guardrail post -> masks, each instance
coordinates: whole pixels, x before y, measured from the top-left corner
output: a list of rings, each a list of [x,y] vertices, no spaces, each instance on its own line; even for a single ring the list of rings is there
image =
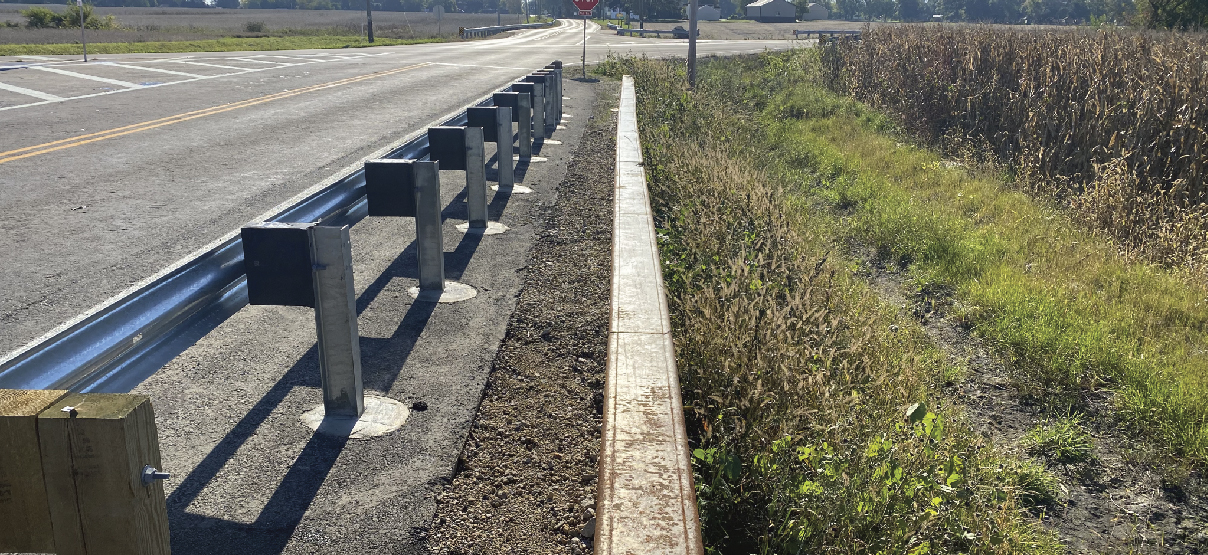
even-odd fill
[[[518,131],[519,156],[521,160],[531,159],[532,153],[532,141],[530,127],[522,123],[531,120],[531,98],[529,94],[517,92],[505,92],[493,94],[493,101],[496,106],[505,106],[512,109],[512,121],[517,123]]]
[[[445,291],[443,237],[439,175],[439,162],[392,159],[367,160],[365,167],[367,206],[369,216],[404,217],[415,217],[419,284],[419,292],[432,294],[438,297]]]
[[[452,170],[463,170],[466,174],[466,191],[468,206],[468,218],[470,228],[486,228],[488,219],[485,174],[485,152],[482,127],[433,127],[428,129],[431,160],[441,163],[441,169]]]
[[[311,253],[314,268],[315,310],[318,349],[325,415],[359,417],[365,409],[353,273],[351,245],[348,226],[337,227],[315,226],[310,229]]]
[[[555,61],[545,67],[555,72],[555,83],[556,89],[555,98],[556,100],[555,105],[556,113],[555,124],[562,120],[563,108],[563,72],[562,63],[559,59]]]
[[[494,107],[473,107],[467,108],[467,126],[482,127],[484,141],[495,142],[496,146],[498,163],[498,176],[497,181],[501,187],[511,187],[514,183],[514,173],[512,156],[511,109],[507,107],[492,106]]]
[[[527,121],[532,130],[532,140],[545,139],[544,130],[544,97],[541,83],[520,82],[511,84],[512,91],[526,93],[530,96],[531,116]],[[521,127],[526,127],[522,122]]]
[[[365,411],[350,243],[347,226],[336,228],[307,223],[262,222],[241,228],[249,304],[314,307],[325,415],[358,417]]]
[[[553,83],[554,79],[553,73],[548,71],[538,71],[524,78],[525,82],[541,85],[543,105],[543,116],[541,120],[541,126],[548,129],[543,129],[543,134],[547,135],[555,127],[557,123],[554,104],[555,104],[556,88]]]

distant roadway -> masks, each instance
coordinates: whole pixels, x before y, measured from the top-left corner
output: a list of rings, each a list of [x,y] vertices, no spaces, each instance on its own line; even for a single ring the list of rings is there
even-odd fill
[[[558,28],[527,31],[503,39],[359,49],[226,53],[101,55],[84,64],[78,57],[0,57],[0,204],[7,214],[0,226],[0,354],[16,349],[69,319],[253,219],[360,158],[554,59],[579,63],[584,31],[581,20],[563,20]],[[610,52],[685,57],[687,40],[621,38],[588,23],[587,56],[589,63],[602,59]],[[699,42],[700,55],[746,53],[790,47],[783,39]]]

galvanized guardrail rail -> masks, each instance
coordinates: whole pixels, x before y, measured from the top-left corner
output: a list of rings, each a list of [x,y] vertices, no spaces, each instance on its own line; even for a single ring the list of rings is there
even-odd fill
[[[819,39],[826,37],[834,38],[839,37],[853,37],[859,40],[863,32],[859,30],[793,30],[794,38],[803,36],[807,39],[813,35],[817,35]]]
[[[16,350],[0,358],[0,389],[60,389],[78,392],[127,392],[249,303],[242,240],[237,229]],[[266,222],[313,222],[325,226],[351,226],[368,216],[364,164],[358,163],[345,169],[345,176],[311,188],[255,219]],[[368,157],[425,160],[430,152],[428,134],[425,128]],[[465,109],[438,119],[440,126],[462,126],[468,123]],[[493,106],[494,92],[472,106]],[[513,89],[516,84],[503,87],[496,93]]]
[[[473,28],[460,28],[459,31],[461,38],[477,38],[489,36],[500,33],[514,30],[531,29],[550,27],[554,26],[556,21],[549,22],[496,26]]]

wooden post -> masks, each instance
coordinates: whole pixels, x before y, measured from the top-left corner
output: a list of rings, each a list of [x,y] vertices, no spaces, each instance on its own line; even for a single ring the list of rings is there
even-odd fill
[[[0,524],[0,552],[40,553],[55,552],[54,540],[39,451],[37,422],[39,413],[69,393],[61,390],[12,390],[0,389]]]
[[[54,530],[55,552],[59,555],[91,555],[113,553],[147,555],[170,554],[168,523],[163,485],[159,480],[143,481],[144,466],[160,467],[160,454],[153,410],[148,396],[126,394],[72,394],[56,401],[38,415],[38,433],[50,515]]]

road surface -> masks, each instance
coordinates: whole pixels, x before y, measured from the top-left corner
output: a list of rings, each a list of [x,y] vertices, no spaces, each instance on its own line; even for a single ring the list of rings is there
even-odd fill
[[[0,228],[0,292],[0,354],[16,349],[67,320],[251,220],[342,167],[554,59],[578,63],[583,37],[582,21],[564,20],[558,28],[527,31],[505,38],[467,42],[358,49],[231,53],[101,55],[87,63],[67,57],[5,57],[0,62],[0,199],[8,214]],[[588,24],[588,62],[600,60],[610,52],[632,52],[658,56],[685,55],[686,41],[618,37]],[[700,54],[747,52],[786,47],[786,41],[701,41]]]

